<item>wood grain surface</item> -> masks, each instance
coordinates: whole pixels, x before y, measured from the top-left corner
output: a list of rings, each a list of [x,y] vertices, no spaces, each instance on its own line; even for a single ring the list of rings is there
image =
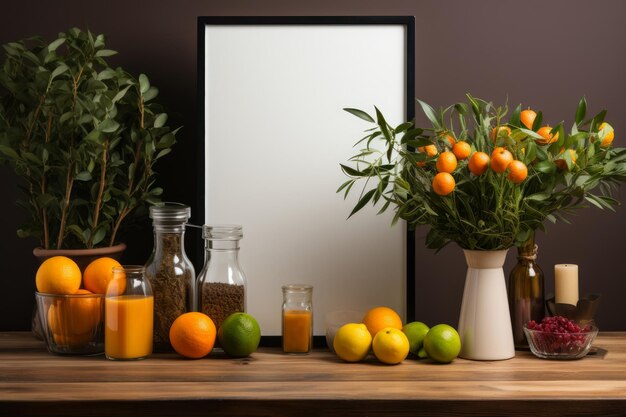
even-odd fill
[[[188,416],[212,415],[221,416],[315,416],[319,415],[368,416],[432,415],[437,416],[492,416],[508,414],[526,416],[578,416],[583,415],[626,416],[626,333],[605,333],[600,335],[594,345],[606,349],[607,353],[573,361],[550,361],[537,359],[528,352],[517,352],[515,359],[493,362],[482,362],[457,359],[452,364],[440,365],[427,361],[406,360],[400,365],[386,367],[372,358],[357,364],[344,363],[327,350],[317,350],[306,356],[283,355],[278,349],[266,348],[245,359],[233,359],[223,356],[212,356],[199,360],[185,360],[174,354],[159,354],[141,362],[112,362],[102,357],[75,357],[52,355],[28,333],[0,333],[0,416],[44,415],[49,416],[107,416],[111,415]]]

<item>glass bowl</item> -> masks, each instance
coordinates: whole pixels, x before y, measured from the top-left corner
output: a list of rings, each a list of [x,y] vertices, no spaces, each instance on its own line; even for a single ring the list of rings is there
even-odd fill
[[[364,313],[351,310],[342,310],[338,311],[331,311],[325,315],[326,339],[327,345],[330,351],[334,352],[333,344],[335,335],[340,327],[348,323],[361,323]]]
[[[588,331],[576,333],[556,333],[530,329],[525,324],[523,329],[531,351],[536,357],[547,359],[576,359],[584,357],[589,351],[598,332],[598,328],[594,325],[590,325]]]
[[[104,294],[86,294],[64,295],[41,293],[35,292],[39,318],[43,332],[44,339],[50,352],[59,354],[76,355],[95,355],[104,353],[104,336],[103,332],[104,312]]]

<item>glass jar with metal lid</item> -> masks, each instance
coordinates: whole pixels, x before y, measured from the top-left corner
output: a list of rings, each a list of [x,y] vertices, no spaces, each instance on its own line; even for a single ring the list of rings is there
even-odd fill
[[[169,330],[174,320],[180,315],[190,311],[195,311],[195,272],[192,264],[185,253],[184,242],[185,226],[191,215],[190,207],[179,203],[164,203],[163,205],[150,207],[150,216],[153,220],[154,232],[154,249],[145,266],[145,273],[152,287],[154,295],[154,352],[163,352],[172,350],[169,340]]]

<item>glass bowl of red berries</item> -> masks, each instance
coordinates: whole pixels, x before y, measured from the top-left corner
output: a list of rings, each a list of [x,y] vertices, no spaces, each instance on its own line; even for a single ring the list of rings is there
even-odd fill
[[[584,357],[589,351],[598,332],[598,328],[592,323],[581,324],[561,316],[554,316],[550,317],[545,317],[539,324],[533,320],[527,323],[523,328],[531,350],[534,355],[540,358],[549,359],[576,359]]]

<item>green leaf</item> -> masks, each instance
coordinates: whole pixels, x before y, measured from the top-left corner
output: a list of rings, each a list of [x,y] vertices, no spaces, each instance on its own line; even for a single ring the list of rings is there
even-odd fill
[[[581,125],[579,124],[583,121],[586,114],[587,106],[586,100],[584,96],[583,96],[580,101],[577,109],[575,117],[576,125]]]
[[[153,99],[158,96],[159,90],[155,87],[151,86],[146,93],[142,95],[144,102],[147,102]]]
[[[514,127],[521,127],[520,115],[521,113],[521,104],[515,108],[515,109],[511,115],[509,121],[509,125],[513,126]]]
[[[92,176],[90,172],[88,171],[82,171],[75,176],[75,180],[80,181],[90,181],[92,178]]]
[[[377,123],[380,128],[383,135],[387,140],[387,141],[391,141],[392,140],[388,125],[383,115],[377,107],[375,107],[377,119]]]
[[[534,193],[536,194],[529,195],[529,196],[525,198],[525,200],[538,201],[543,201],[548,200],[551,196],[551,194],[549,193]]]
[[[355,181],[353,180],[346,180],[336,191],[336,193],[338,193],[342,191],[345,188],[351,183]]]
[[[139,82],[140,90],[141,94],[145,94],[149,89],[150,87],[150,83],[148,77],[143,73],[139,75]]]
[[[171,147],[176,141],[174,134],[170,132],[166,134],[158,141],[156,145],[156,149],[162,149]]]
[[[428,104],[418,99],[416,99],[417,101],[420,105],[424,113],[431,123],[435,129],[439,130],[441,129],[441,125],[435,112],[433,108]]]
[[[105,49],[100,49],[102,50],[97,51],[95,55],[97,57],[107,57],[115,55],[118,53],[117,51]]]
[[[173,150],[170,148],[166,148],[161,150],[160,150],[156,156],[155,159],[159,159],[164,156],[170,153]]]
[[[157,128],[164,126],[167,120],[168,116],[166,113],[161,113],[155,118],[154,123],[154,127]]]
[[[417,128],[406,131],[401,140],[401,144],[407,144],[407,143],[423,133],[423,129]],[[432,141],[428,141],[431,143],[432,145]]]
[[[131,86],[128,86],[118,92],[114,97],[112,100],[112,103],[116,103],[117,102],[124,97]]]
[[[360,177],[364,176],[361,172],[355,169],[345,165],[341,164],[340,165],[345,174],[349,176],[353,176]]]
[[[51,82],[53,79],[67,71],[69,69],[65,64],[61,64],[55,68],[51,74],[50,79]]]
[[[110,79],[115,77],[117,73],[115,70],[111,69],[106,69],[97,74],[97,80],[102,81]]]
[[[17,152],[13,149],[5,145],[0,145],[0,153],[1,153],[10,158],[16,160],[14,159],[19,159],[19,156]]]
[[[120,124],[114,120],[110,119],[105,119],[105,120],[101,122],[98,128],[101,132],[110,133],[115,132],[120,126]]]
[[[353,215],[355,214],[363,208],[371,199],[376,191],[376,189],[372,189],[363,195],[352,211],[348,217],[349,218]]]
[[[538,139],[544,140],[544,138],[536,132],[535,131],[524,128],[520,128],[519,130],[524,133],[528,136],[533,138]]]
[[[413,126],[413,123],[411,122],[406,122],[397,126],[394,130],[396,134],[406,131]]]
[[[343,108],[343,110],[352,114],[355,116],[360,118],[371,123],[375,122],[373,118],[367,113],[361,110],[354,108]]]
[[[106,228],[104,227],[99,227],[96,231],[93,237],[92,243],[95,245],[99,244],[104,238],[106,234]]]
[[[524,158],[524,162],[528,165],[535,160],[537,153],[537,146],[534,141],[529,141],[526,146],[526,149]]]
[[[540,162],[535,165],[534,168],[537,171],[548,174],[552,173],[556,171],[556,166],[552,161],[546,160],[541,162]]]

